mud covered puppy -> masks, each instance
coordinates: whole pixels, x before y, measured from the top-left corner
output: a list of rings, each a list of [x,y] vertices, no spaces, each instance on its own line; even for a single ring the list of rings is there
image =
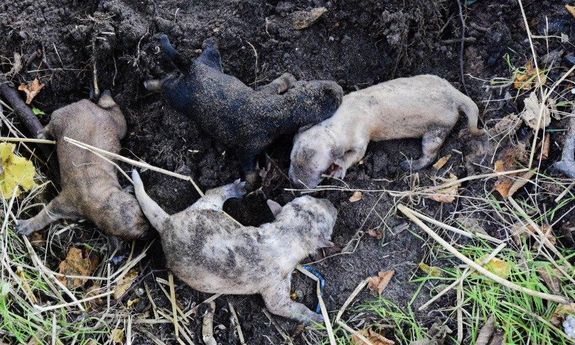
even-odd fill
[[[144,86],[149,90],[162,90],[167,102],[181,113],[196,121],[202,130],[229,149],[233,149],[241,161],[243,173],[250,184],[255,181],[256,156],[278,137],[285,134],[292,134],[302,127],[320,122],[333,114],[341,102],[343,94],[341,87],[333,81],[296,81],[292,75],[286,73],[270,83],[254,90],[233,76],[223,73],[220,56],[215,39],[211,38],[204,41],[202,54],[191,63],[187,63],[171,45],[166,35],[162,35],[160,41],[164,53],[178,68],[180,72],[160,80],[147,81]]]
[[[170,216],[159,207],[146,193],[138,173],[134,170],[132,174],[136,195],[144,213],[151,223],[159,232],[168,267],[181,279],[194,289],[208,293],[235,294],[261,294],[270,312],[305,323],[320,322],[322,317],[301,304],[291,300],[290,296],[291,274],[298,262],[321,247],[332,246],[330,240],[337,213],[335,207],[327,200],[305,196],[297,198],[280,208],[274,203],[275,221],[256,227],[242,226],[226,215],[221,208],[226,199],[244,196],[244,183],[238,182],[207,191],[205,196],[182,212]]]
[[[378,141],[407,138],[422,138],[422,155],[419,159],[404,161],[400,165],[403,170],[418,170],[428,166],[434,161],[446,137],[457,122],[461,111],[467,116],[469,132],[473,135],[482,135],[484,131],[477,128],[479,111],[477,105],[467,96],[456,89],[446,80],[433,75],[421,75],[412,77],[390,80],[344,96],[342,104],[332,117],[296,135],[292,149],[289,176],[293,182],[311,188],[316,187],[320,182],[324,173],[337,178],[343,178],[348,168],[362,159],[370,141]]]
[[[110,163],[90,152],[65,141],[65,136],[117,154],[120,149],[120,139],[124,137],[127,129],[125,119],[120,109],[108,92],[104,92],[96,104],[88,100],[84,100],[68,105],[53,112],[50,123],[44,128],[44,134],[57,140],[57,154],[61,177],[61,193],[33,218],[18,221],[17,232],[24,235],[28,235],[45,227],[56,220],[64,218],[73,219],[86,218],[94,223],[107,234],[118,236],[125,239],[139,239],[148,236],[150,227],[134,196],[122,190],[117,178],[115,167]]]

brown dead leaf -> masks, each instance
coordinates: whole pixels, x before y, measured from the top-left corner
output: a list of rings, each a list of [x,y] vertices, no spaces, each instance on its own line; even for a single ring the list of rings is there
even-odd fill
[[[379,333],[374,330],[367,328],[368,329],[363,329],[357,332],[370,341],[374,345],[394,345],[395,342],[386,338],[386,337]],[[355,335],[352,335],[351,340],[351,345],[368,345],[367,343]]]
[[[327,12],[327,9],[324,7],[317,7],[319,8],[314,8],[308,11],[304,10],[300,11],[297,11],[292,14],[292,24],[293,28],[297,30],[301,30],[307,28],[317,21],[323,14]]]
[[[386,288],[394,274],[395,274],[395,270],[389,270],[391,271],[379,272],[377,276],[374,276],[369,278],[368,287],[371,291],[377,292],[378,295],[381,295]]]
[[[121,279],[114,289],[114,293],[113,294],[115,299],[120,299],[126,292],[131,286],[132,284],[138,276],[140,274],[134,269],[132,269]]]
[[[506,133],[514,133],[521,125],[521,121],[520,117],[515,114],[509,114],[498,121],[496,125],[492,128],[491,132],[495,135]]]
[[[82,249],[73,247],[71,247],[68,252],[66,258],[59,265],[59,273],[66,275],[81,276],[91,276],[96,269],[99,263],[100,259],[97,255],[84,253]],[[57,278],[70,289],[81,287],[87,282],[87,278],[75,278],[59,277]]]
[[[478,219],[466,216],[459,216],[454,220],[464,229],[472,233],[479,233],[488,235],[487,234],[487,233],[480,223]]]
[[[362,192],[358,191],[355,191],[349,199],[350,202],[353,203],[359,201],[363,199],[363,195]]]
[[[33,233],[32,233],[29,238],[31,244],[36,247],[40,247],[45,245],[46,241],[46,240],[44,237],[43,232],[38,231]]]
[[[537,268],[537,272],[551,291],[556,294],[561,294],[561,282],[559,278],[562,274],[556,269],[547,269],[543,267]]]
[[[384,231],[381,229],[369,229],[367,232],[369,236],[374,238],[380,240],[384,237]]]
[[[433,166],[434,169],[438,170],[442,168],[448,162],[451,157],[451,154],[444,156],[437,160],[437,161]]]
[[[512,195],[528,183],[531,178],[535,175],[535,170],[531,170],[522,174],[516,179],[513,182],[507,192],[507,197],[513,196]]]
[[[26,95],[26,104],[30,104],[32,101],[40,91],[45,85],[37,78],[36,78],[31,82],[19,84],[21,85],[18,88],[19,91],[23,91]]]
[[[458,194],[458,189],[461,184],[457,183],[446,188],[438,190],[433,194],[428,197],[434,200],[443,203],[452,203],[455,199]],[[450,177],[443,182],[446,183],[457,181],[458,177],[455,175],[450,173]]]
[[[538,236],[534,228],[530,225],[525,226],[519,223],[512,226],[513,231],[512,232],[512,236],[514,240],[517,244],[521,244],[522,237],[526,234],[535,234],[535,236]],[[540,229],[545,235],[551,244],[555,245],[557,240],[552,228],[549,224],[544,224],[540,226]]]
[[[567,315],[574,314],[575,314],[575,303],[572,303],[568,304],[559,304],[556,308],[549,321],[554,325],[559,327]]]
[[[501,175],[495,183],[494,188],[502,197],[507,198],[509,194],[509,190],[513,184],[514,181],[507,175]],[[495,162],[495,172],[503,172],[509,170],[507,164],[503,160],[499,160]]]
[[[541,159],[544,160],[548,159],[550,151],[551,141],[550,135],[551,134],[547,133],[544,138],[543,142],[541,144]]]
[[[568,12],[575,18],[575,6],[570,5],[566,4],[565,7]]]

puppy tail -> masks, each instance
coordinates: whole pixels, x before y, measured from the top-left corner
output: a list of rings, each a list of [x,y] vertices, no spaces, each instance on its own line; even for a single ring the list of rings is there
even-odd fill
[[[144,214],[154,228],[161,234],[164,228],[165,223],[169,220],[169,215],[153,200],[149,196],[146,192],[138,172],[134,169],[132,172],[132,178],[136,197]]]
[[[476,104],[469,97],[465,96],[465,99],[461,103],[458,110],[464,112],[468,120],[468,127],[469,131],[472,135],[477,136],[484,134],[484,130],[478,128],[479,110]]]
[[[160,37],[160,44],[163,52],[166,57],[182,72],[187,72],[188,64],[184,60],[180,53],[173,47],[167,35],[163,34]]]

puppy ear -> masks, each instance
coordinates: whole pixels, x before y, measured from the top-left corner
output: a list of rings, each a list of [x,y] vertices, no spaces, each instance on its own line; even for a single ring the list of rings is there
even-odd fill
[[[270,199],[269,198],[266,202],[268,206],[274,217],[275,217],[281,212],[282,208],[282,206],[278,203]]]

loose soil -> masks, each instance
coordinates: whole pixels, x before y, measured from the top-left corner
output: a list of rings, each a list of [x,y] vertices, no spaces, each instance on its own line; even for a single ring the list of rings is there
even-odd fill
[[[160,76],[171,69],[159,52],[157,35],[165,32],[177,48],[190,59],[198,55],[204,39],[213,35],[218,39],[225,71],[254,87],[269,82],[286,71],[301,79],[334,79],[348,92],[397,77],[428,73],[444,77],[479,103],[486,124],[522,108],[522,98],[505,97],[505,90],[486,88],[492,77],[511,77],[503,55],[508,53],[516,66],[523,66],[532,55],[517,1],[472,1],[464,10],[467,38],[462,57],[460,50],[461,24],[457,2],[444,0],[420,1],[386,0],[338,1],[248,1],[88,0],[82,1],[25,0],[0,3],[0,53],[3,73],[10,69],[13,55],[17,51],[26,58],[39,49],[43,58],[31,60],[13,80],[15,84],[39,77],[46,85],[33,104],[47,113],[67,104],[90,96],[93,60],[96,64],[100,89],[109,89],[123,109],[129,126],[122,154],[193,178],[205,190],[233,181],[240,175],[237,159],[200,131],[194,123],[176,112],[157,94],[152,94],[143,89],[143,81]],[[359,282],[384,270],[395,270],[396,274],[382,296],[405,307],[419,285],[410,281],[418,274],[418,263],[426,260],[427,247],[419,230],[394,212],[395,199],[386,193],[366,192],[360,202],[349,202],[350,192],[317,192],[315,196],[329,198],[340,211],[332,240],[347,252],[315,264],[327,280],[324,299],[329,310],[338,310]],[[348,172],[345,182],[352,189],[405,191],[412,188],[414,183],[432,186],[434,177],[445,175],[431,168],[420,172],[418,183],[415,176],[399,170],[398,163],[407,157],[416,158],[420,155],[420,140],[402,140],[371,144],[363,161]],[[287,178],[291,138],[284,138],[270,148],[262,164],[269,169],[261,190],[242,201],[235,200],[226,203],[226,210],[244,224],[258,224],[270,220],[271,215],[264,206],[266,197],[284,204],[298,195],[284,190],[292,187]],[[228,302],[233,302],[246,338],[250,344],[282,343],[282,337],[262,312],[263,302],[258,296],[225,296],[217,299],[215,321],[217,341],[223,344],[236,344],[229,319]],[[534,35],[566,35],[573,40],[575,32],[572,19],[563,6],[568,1],[525,1],[525,11]],[[149,194],[169,213],[180,211],[199,198],[190,183],[152,172],[143,172],[143,179]],[[460,177],[466,176],[465,157],[475,149],[463,130],[465,121],[461,120],[442,149],[440,156],[452,153],[451,172]],[[160,247],[156,243],[143,264],[141,284],[167,277]],[[291,13],[324,5],[329,10],[306,30],[292,28]],[[168,344],[175,344],[173,325],[152,326],[137,325],[133,330],[136,345],[150,343],[138,327],[146,327]],[[315,308],[314,286],[309,279],[295,272],[293,289],[302,291],[307,306]],[[178,280],[176,292],[182,306],[198,303],[210,296],[194,291]],[[439,218],[458,207],[419,199],[429,215]],[[535,49],[542,55],[555,49],[572,49],[572,45],[554,40],[547,46],[544,40],[535,40]],[[418,321],[425,327],[446,316],[433,312],[417,314]],[[201,316],[200,312],[189,327],[194,330],[196,343],[201,343]],[[165,306],[170,303],[159,289],[151,292],[157,304]],[[278,318],[279,323],[290,335],[295,329],[295,323]],[[367,235],[369,229],[379,229],[386,235],[380,240]],[[360,302],[375,298],[366,291],[355,299]],[[428,298],[424,290],[414,302],[417,307]],[[460,59],[464,60],[465,86],[461,83]],[[77,241],[94,235],[95,228],[86,226],[91,235],[78,235]],[[437,305],[452,305],[453,297],[449,295]],[[473,189],[483,186],[471,186],[464,192],[473,196]],[[295,344],[305,343],[301,336],[295,336]],[[320,259],[329,253],[321,253],[308,261]],[[552,71],[549,78],[557,79],[559,72]],[[554,134],[552,139],[561,142],[561,134]],[[141,305],[134,311],[148,309],[150,305]]]

